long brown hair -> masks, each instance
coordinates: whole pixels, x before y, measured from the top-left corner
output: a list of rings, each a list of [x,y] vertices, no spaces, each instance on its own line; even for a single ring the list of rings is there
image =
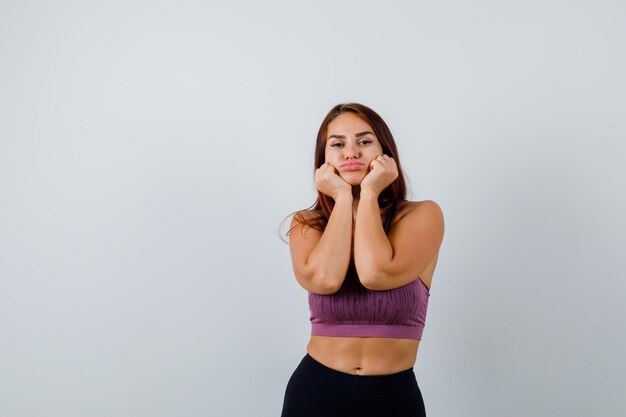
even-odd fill
[[[386,209],[399,202],[406,200],[407,191],[406,184],[395,141],[389,128],[382,118],[373,109],[358,103],[347,103],[334,106],[328,113],[322,122],[317,135],[314,159],[314,173],[325,161],[325,150],[327,139],[327,131],[329,123],[340,115],[347,112],[353,113],[371,126],[375,135],[380,143],[384,154],[388,155],[395,160],[399,174],[397,178],[381,192],[378,198],[379,207]],[[334,205],[334,199],[318,191],[317,199],[313,205],[302,211],[309,211],[315,214],[304,218],[296,213],[295,219],[301,224],[309,226],[321,231],[325,229]],[[287,233],[291,232],[293,226]]]

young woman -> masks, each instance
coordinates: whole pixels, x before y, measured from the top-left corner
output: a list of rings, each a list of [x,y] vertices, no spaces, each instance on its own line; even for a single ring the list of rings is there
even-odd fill
[[[289,233],[289,242],[294,273],[299,284],[309,292],[312,331],[306,354],[287,383],[281,417],[381,416],[386,417],[425,416],[425,407],[413,370],[425,322],[430,289],[444,232],[443,214],[436,202],[430,200],[418,202],[406,201],[406,187],[395,143],[389,128],[378,114],[364,105],[352,103],[336,105],[324,119],[318,133],[315,154],[315,183],[319,196],[312,208],[294,214]]]

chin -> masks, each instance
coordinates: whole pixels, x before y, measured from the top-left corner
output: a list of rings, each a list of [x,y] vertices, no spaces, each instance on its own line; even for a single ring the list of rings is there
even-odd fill
[[[351,186],[359,186],[365,177],[365,175],[360,174],[362,175],[350,175],[342,176],[342,180],[343,179]]]

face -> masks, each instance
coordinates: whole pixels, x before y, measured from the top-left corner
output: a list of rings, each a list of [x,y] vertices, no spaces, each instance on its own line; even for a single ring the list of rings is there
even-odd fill
[[[347,112],[334,118],[329,124],[327,130],[327,139],[325,149],[325,160],[336,168],[340,176],[350,185],[359,185],[369,171],[369,164],[375,158],[383,154],[381,145],[369,124],[353,113]]]

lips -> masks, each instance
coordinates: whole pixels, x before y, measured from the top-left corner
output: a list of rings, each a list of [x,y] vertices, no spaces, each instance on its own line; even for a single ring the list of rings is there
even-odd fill
[[[341,167],[347,169],[357,169],[365,165],[363,162],[357,161],[353,161],[351,162],[347,162],[342,164]]]

